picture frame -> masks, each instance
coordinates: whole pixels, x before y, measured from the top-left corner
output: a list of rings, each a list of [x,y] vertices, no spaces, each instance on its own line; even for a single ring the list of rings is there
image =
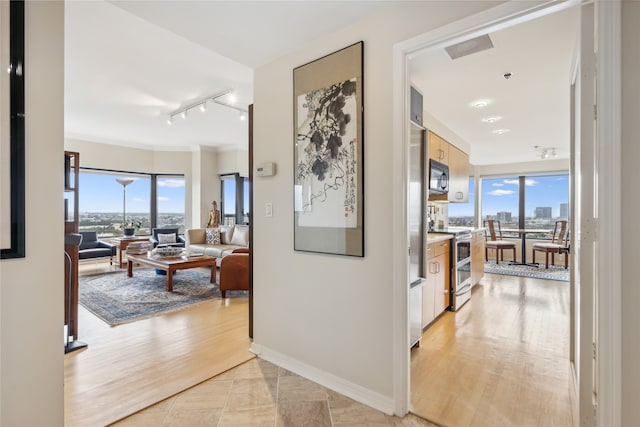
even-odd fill
[[[24,74],[25,42],[25,2],[21,0],[12,0],[8,2],[0,2],[0,60],[1,64],[0,109],[1,130],[0,135],[0,259],[25,258],[25,93]]]
[[[361,41],[293,69],[294,142],[294,250],[359,257],[364,257],[364,71],[364,43]]]

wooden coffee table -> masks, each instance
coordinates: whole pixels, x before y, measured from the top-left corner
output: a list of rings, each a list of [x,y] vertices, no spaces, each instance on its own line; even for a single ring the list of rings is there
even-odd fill
[[[140,255],[133,255],[127,254],[128,271],[127,272],[129,278],[133,276],[133,263],[150,266],[167,272],[167,292],[173,292],[173,272],[179,270],[211,266],[211,283],[215,283],[216,279],[216,258],[208,256],[195,256],[183,258],[181,257],[173,257],[165,258],[152,255],[150,256],[146,254]]]

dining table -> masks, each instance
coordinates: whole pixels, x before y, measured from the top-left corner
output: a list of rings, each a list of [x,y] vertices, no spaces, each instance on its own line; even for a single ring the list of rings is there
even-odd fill
[[[515,260],[509,263],[511,265],[515,265],[538,266],[538,263],[526,263],[526,234],[540,234],[542,233],[547,234],[552,233],[552,230],[545,229],[523,228],[525,229],[517,228],[502,228],[501,231],[508,233],[518,233],[521,239],[521,259],[520,263]]]

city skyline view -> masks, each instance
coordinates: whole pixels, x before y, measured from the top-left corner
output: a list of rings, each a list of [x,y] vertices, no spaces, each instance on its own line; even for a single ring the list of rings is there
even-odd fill
[[[525,182],[525,218],[535,218],[536,208],[551,207],[551,219],[560,217],[562,204],[568,205],[569,195],[569,174],[552,175],[526,177]],[[519,216],[519,182],[518,177],[502,177],[500,178],[482,178],[482,217],[497,217],[498,212],[510,212],[514,220]],[[475,196],[474,187],[474,180],[470,178],[469,203],[449,203],[449,217],[473,217]]]

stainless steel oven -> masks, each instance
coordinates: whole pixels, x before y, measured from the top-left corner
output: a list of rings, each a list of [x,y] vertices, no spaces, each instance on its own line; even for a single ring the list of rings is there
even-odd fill
[[[455,312],[465,303],[470,299],[472,286],[471,279],[471,233],[461,233],[455,235],[455,267],[454,272],[455,276],[452,282],[452,307]]]

